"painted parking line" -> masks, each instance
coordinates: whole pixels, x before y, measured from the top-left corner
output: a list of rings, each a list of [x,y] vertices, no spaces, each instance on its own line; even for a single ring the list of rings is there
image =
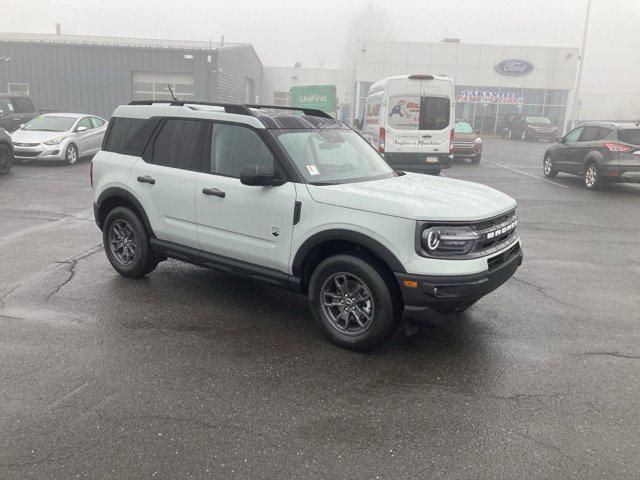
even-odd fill
[[[564,185],[533,174],[525,172],[508,166],[493,162],[489,161],[484,162],[487,163],[498,166],[502,168],[508,169],[526,176],[545,182],[567,189],[571,188],[570,186]]]

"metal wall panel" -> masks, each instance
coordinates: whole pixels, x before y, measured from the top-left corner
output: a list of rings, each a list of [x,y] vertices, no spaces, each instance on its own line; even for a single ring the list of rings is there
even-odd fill
[[[246,99],[246,93],[247,78],[253,81],[258,103],[262,101],[262,84],[263,66],[253,48],[249,45],[241,45],[220,49],[218,52],[218,89],[219,101],[234,103],[256,103],[256,99]]]

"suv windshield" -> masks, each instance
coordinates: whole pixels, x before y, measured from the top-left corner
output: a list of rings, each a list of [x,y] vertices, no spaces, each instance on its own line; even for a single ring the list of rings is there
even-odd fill
[[[274,133],[279,142],[294,162],[297,168],[308,182],[312,184],[332,184],[371,180],[391,177],[398,175],[373,148],[359,135],[353,131],[345,129],[325,130],[275,130]]]
[[[61,132],[69,130],[72,127],[76,120],[75,118],[63,116],[39,116],[27,123],[22,129],[30,131],[42,131]]]
[[[533,116],[528,116],[526,117],[525,118],[526,122],[531,123],[542,123],[549,124],[551,123],[550,119],[549,119],[545,117]]]

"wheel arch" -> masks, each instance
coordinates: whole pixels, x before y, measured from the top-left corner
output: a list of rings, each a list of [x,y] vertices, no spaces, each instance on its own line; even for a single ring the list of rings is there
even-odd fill
[[[146,212],[139,201],[132,193],[125,189],[120,187],[109,187],[101,193],[96,203],[96,222],[101,229],[108,214],[112,209],[121,206],[130,208],[139,216],[148,232],[150,237],[154,238],[155,236]]]
[[[292,262],[292,272],[294,276],[300,278],[302,291],[306,292],[313,269],[323,260],[331,255],[353,251],[364,253],[373,258],[376,264],[392,277],[394,272],[401,273],[406,273],[406,269],[396,256],[383,244],[367,235],[362,233],[344,229],[331,229],[314,234],[299,247]]]
[[[600,152],[592,150],[586,155],[583,161],[582,166],[582,171],[586,170],[587,164],[594,163],[599,170],[601,166],[601,164],[605,162],[604,158]]]

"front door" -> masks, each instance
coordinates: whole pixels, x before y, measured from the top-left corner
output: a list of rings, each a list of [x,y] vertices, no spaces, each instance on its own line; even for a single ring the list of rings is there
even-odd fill
[[[129,178],[129,188],[140,202],[145,210],[157,239],[196,249],[197,241],[195,209],[195,189],[197,172],[201,170],[207,153],[210,128],[210,122],[194,120],[167,119],[163,121],[144,154],[144,159],[140,159],[132,168]]]
[[[289,273],[289,260],[296,195],[296,184],[289,182],[279,186],[266,187],[245,185],[240,182],[240,173],[248,164],[278,169],[273,155],[257,131],[249,127],[215,122],[213,127],[209,163],[204,172],[197,175],[196,189],[196,201],[197,231],[199,248],[205,252]]]
[[[582,126],[573,130],[566,135],[565,135],[563,143],[558,149],[556,153],[556,163],[559,170],[566,172],[573,172],[575,167],[573,158],[578,148],[578,141],[584,129]]]

